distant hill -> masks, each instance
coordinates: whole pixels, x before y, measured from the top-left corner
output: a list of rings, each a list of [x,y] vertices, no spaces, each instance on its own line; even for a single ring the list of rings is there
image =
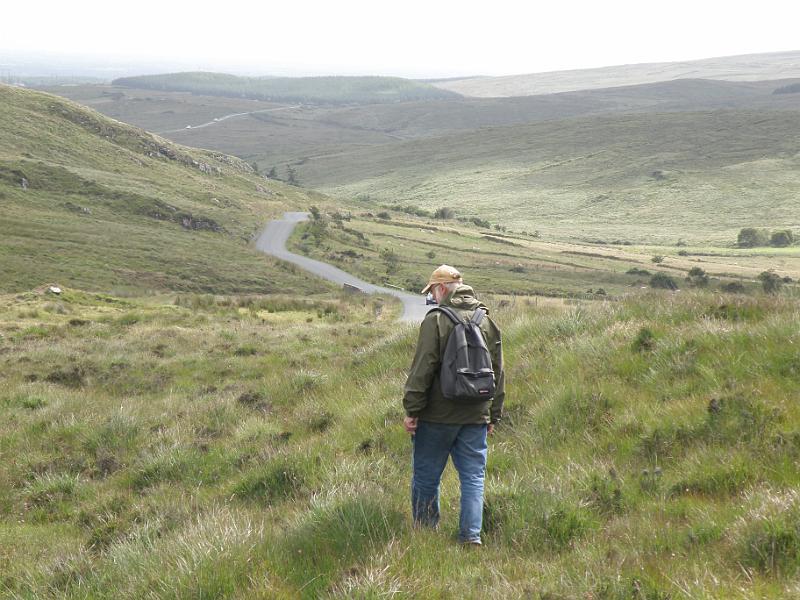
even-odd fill
[[[690,61],[621,65],[598,68],[493,77],[476,77],[432,82],[437,87],[466,96],[483,97],[501,97],[534,95],[579,90],[633,85],[679,79],[713,79],[733,81],[751,81],[800,77],[800,51],[793,51],[712,58]]]
[[[293,102],[322,104],[377,103],[454,98],[459,96],[455,92],[439,89],[429,84],[396,77],[346,77],[342,76],[293,78],[289,77],[243,77],[219,73],[190,72],[120,78],[113,81],[113,85],[168,91],[177,91],[281,102]]]
[[[447,206],[509,226],[546,231],[561,238],[584,239],[592,237],[650,243],[674,243],[681,239],[697,242],[732,243],[739,228],[750,226],[800,228],[800,154],[800,110],[716,110],[712,111],[600,115],[475,130],[310,158],[297,166],[300,179],[308,185],[340,197],[362,197],[373,202],[420,206],[429,210]]]
[[[307,193],[263,179],[244,161],[222,154],[183,147],[55,96],[0,84],[0,207],[0,292],[19,291],[47,283],[57,283],[89,290],[125,292],[176,290],[217,293],[278,291],[288,286],[310,289],[317,284],[265,258],[249,245],[250,237],[272,216],[289,207],[309,205]]]
[[[664,112],[738,108],[779,110],[800,108],[800,94],[774,94],[776,89],[792,84],[793,80],[753,82],[736,82],[686,79],[633,86],[508,98],[457,98],[448,100],[418,101],[348,106],[304,106],[300,108],[263,101],[109,86],[52,87],[47,90],[87,105],[109,116],[157,132],[186,145],[210,148],[258,162],[266,169],[276,165],[285,174],[285,164],[366,146],[393,144],[406,139],[438,136],[460,131],[621,112]],[[242,115],[200,128],[186,126],[206,123],[228,114]]]

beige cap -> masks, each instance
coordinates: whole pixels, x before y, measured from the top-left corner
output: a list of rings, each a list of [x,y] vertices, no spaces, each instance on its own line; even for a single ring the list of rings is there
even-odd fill
[[[430,277],[427,286],[420,292],[423,294],[427,293],[432,285],[440,283],[462,282],[462,277],[459,271],[455,268],[451,266],[443,264],[434,270]]]

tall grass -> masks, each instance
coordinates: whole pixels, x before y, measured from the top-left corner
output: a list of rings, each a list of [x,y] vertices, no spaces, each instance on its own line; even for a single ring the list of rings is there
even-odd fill
[[[415,327],[395,325],[390,314],[375,318],[374,299],[346,302],[334,295],[314,300],[191,296],[114,300],[67,290],[69,312],[44,311],[45,296],[0,296],[0,453],[0,570],[0,590],[8,597],[184,598],[365,597],[715,598],[784,597],[792,593],[798,557],[796,460],[800,459],[800,410],[796,407],[799,305],[781,296],[737,298],[707,292],[651,294],[622,301],[571,306],[521,303],[492,311],[505,332],[508,390],[506,416],[491,439],[484,514],[484,547],[476,552],[457,545],[458,479],[449,467],[442,482],[442,522],[438,532],[412,529],[409,516],[409,437],[402,431],[399,395],[415,342]],[[79,382],[47,376],[81,368]],[[18,324],[18,311],[34,314]]]

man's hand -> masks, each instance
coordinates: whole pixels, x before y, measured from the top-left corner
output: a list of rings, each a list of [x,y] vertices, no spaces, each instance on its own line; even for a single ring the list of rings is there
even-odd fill
[[[487,430],[487,434],[489,435],[493,434],[495,427],[496,426],[492,423],[489,423],[488,426]]]
[[[413,435],[417,428],[418,421],[418,417],[413,417],[405,416],[403,423],[406,432]]]

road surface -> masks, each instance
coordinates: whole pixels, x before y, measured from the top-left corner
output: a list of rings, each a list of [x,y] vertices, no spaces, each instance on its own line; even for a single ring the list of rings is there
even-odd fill
[[[267,254],[294,264],[313,274],[340,285],[348,284],[371,294],[377,293],[391,295],[400,299],[403,304],[402,321],[417,322],[422,320],[430,307],[426,306],[424,296],[417,294],[412,294],[398,290],[374,285],[360,279],[332,265],[290,252],[286,248],[286,243],[296,225],[308,219],[308,214],[303,212],[286,212],[282,219],[270,221],[259,235],[256,241],[256,248]]]
[[[157,132],[155,133],[160,134],[175,133],[187,130],[194,130],[210,126],[231,118],[266,112],[271,112],[294,109],[300,107],[300,105],[296,105],[292,106],[288,106],[238,113],[234,113],[215,118],[211,121],[197,125],[188,125],[182,128]]]

